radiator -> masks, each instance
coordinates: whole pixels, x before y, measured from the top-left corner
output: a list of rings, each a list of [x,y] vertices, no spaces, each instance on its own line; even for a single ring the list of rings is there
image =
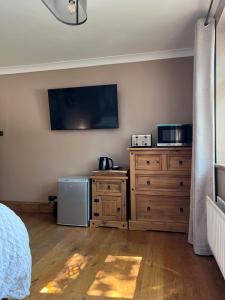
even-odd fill
[[[219,197],[217,197],[217,202],[213,202],[208,196],[207,198],[207,229],[208,241],[211,249],[217,262],[222,273],[225,280],[225,202]]]

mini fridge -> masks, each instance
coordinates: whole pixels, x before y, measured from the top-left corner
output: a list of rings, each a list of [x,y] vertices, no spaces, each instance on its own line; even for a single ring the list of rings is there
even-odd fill
[[[57,224],[63,225],[78,226],[82,226],[86,227],[89,226],[90,214],[90,179],[87,177],[75,177],[71,178],[58,178],[58,197],[57,220]]]

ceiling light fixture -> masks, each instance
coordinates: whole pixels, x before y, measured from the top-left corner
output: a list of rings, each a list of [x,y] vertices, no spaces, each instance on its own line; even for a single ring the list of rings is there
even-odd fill
[[[68,5],[68,9],[70,13],[71,14],[75,14],[76,12],[76,1],[74,0],[70,0]]]
[[[87,19],[87,13],[86,9],[87,5],[87,0],[41,0],[54,16],[60,21],[66,24],[71,25],[79,25],[85,23]]]

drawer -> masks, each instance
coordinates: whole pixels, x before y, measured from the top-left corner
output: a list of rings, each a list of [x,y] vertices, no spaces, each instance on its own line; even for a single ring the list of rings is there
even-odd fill
[[[137,191],[146,190],[188,190],[190,189],[191,179],[190,177],[178,176],[180,177],[170,176],[154,176],[148,175],[150,176],[144,175],[136,175],[136,189]]]
[[[121,181],[95,181],[94,186],[95,184],[96,192],[99,193],[121,193]]]
[[[96,196],[92,201],[92,218],[94,219],[109,220],[116,221],[116,220],[120,221],[122,218],[122,206],[121,208],[122,201],[121,197],[117,196],[111,196],[106,195],[102,196]]]
[[[167,221],[169,222],[174,221],[187,222],[189,217],[189,198],[183,198],[185,197],[180,198],[176,197],[160,196],[161,197],[156,196],[136,195],[136,204],[137,220]]]
[[[187,170],[191,170],[191,156],[182,156],[172,155],[168,155],[167,158],[167,162],[168,170],[172,171]]]
[[[160,171],[162,168],[162,156],[160,155],[146,155],[136,154],[136,169],[148,170],[155,171]]]

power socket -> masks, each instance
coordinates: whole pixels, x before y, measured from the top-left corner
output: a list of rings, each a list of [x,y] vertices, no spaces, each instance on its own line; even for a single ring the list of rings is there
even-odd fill
[[[55,202],[53,201],[57,200],[57,196],[50,195],[49,197],[48,195],[48,201],[51,202]]]

